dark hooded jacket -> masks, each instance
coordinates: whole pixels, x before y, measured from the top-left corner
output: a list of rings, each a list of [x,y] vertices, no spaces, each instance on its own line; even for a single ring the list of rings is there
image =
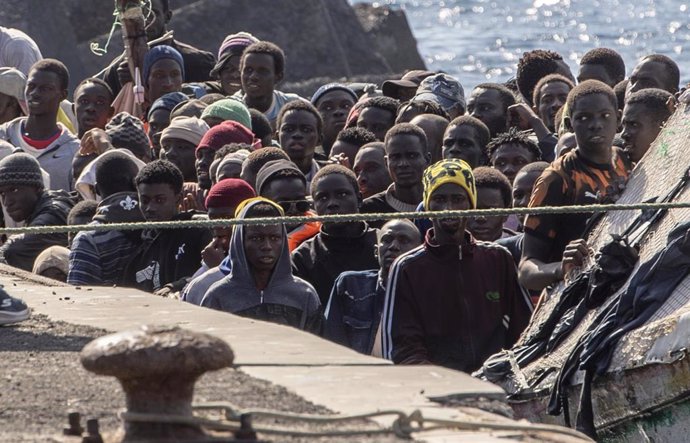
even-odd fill
[[[112,285],[119,281],[128,262],[141,243],[141,230],[119,231],[111,231],[82,231],[75,236],[72,244],[67,282],[73,285]],[[139,205],[137,192],[121,192],[110,195],[100,202],[93,220],[93,224],[124,223],[131,223],[144,221]]]
[[[256,288],[256,284],[245,255],[244,238],[244,225],[239,225],[234,228],[230,245],[229,254],[232,272],[210,287],[200,305],[207,307],[247,317],[295,327],[313,332],[319,332],[322,316],[321,306],[316,290],[308,283],[292,274],[286,229],[282,227],[282,249],[267,286],[263,291]],[[243,209],[238,218],[243,219],[249,209],[262,201],[249,204]]]
[[[53,234],[20,234],[10,236],[0,249],[0,261],[9,265],[31,272],[36,258],[42,251],[53,245],[67,246],[67,233],[55,233]],[[75,202],[69,194],[63,191],[44,191],[37,202],[32,213],[25,222],[26,227],[51,226],[61,226],[67,224],[67,216]]]
[[[141,245],[138,251],[125,268],[121,285],[128,287],[134,287],[149,292],[154,292],[167,285],[174,291],[181,291],[201,265],[201,251],[212,241],[212,234],[210,230],[205,228],[175,228],[173,229],[149,230],[143,232],[141,236]],[[184,221],[206,217],[193,211],[181,213],[174,217],[172,221]]]

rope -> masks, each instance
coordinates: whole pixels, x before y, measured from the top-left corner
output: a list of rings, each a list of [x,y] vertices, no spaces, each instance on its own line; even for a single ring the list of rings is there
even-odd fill
[[[344,430],[303,431],[276,427],[252,426],[251,431],[266,434],[273,434],[297,437],[349,437],[359,435],[392,434],[401,438],[410,439],[413,433],[425,432],[443,429],[457,429],[465,431],[522,431],[531,433],[540,432],[553,433],[589,442],[589,438],[575,430],[554,425],[508,422],[451,420],[424,417],[420,411],[416,410],[410,414],[397,410],[388,410],[352,415],[336,415],[332,416],[288,413],[269,410],[242,410],[229,403],[222,402],[193,405],[194,410],[224,409],[225,420],[216,420],[195,416],[177,416],[173,415],[121,412],[118,417],[125,422],[180,424],[201,426],[210,430],[236,432],[241,430],[241,417],[253,418],[261,416],[291,422],[313,422],[321,424],[339,424],[347,421],[362,420],[391,415],[397,416],[392,425],[386,428],[372,428]]]
[[[280,217],[271,217],[243,219],[194,220],[178,221],[97,224],[62,226],[44,226],[9,228],[0,229],[0,234],[10,235],[17,234],[49,234],[88,231],[133,230],[152,229],[197,228],[226,227],[240,225],[251,226],[255,225],[296,224],[311,222],[334,223],[400,219],[400,218],[417,219],[461,218],[463,217],[523,215],[586,213],[639,210],[658,210],[690,208],[690,202],[669,202],[662,203],[609,204],[599,205],[565,206],[548,207],[480,209],[457,211],[440,211],[350,214]]]

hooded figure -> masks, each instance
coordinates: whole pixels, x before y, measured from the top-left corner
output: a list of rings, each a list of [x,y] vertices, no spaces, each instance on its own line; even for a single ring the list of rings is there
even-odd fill
[[[314,288],[308,283],[292,274],[286,229],[283,225],[279,226],[281,237],[276,259],[264,288],[258,289],[257,268],[250,263],[247,252],[248,244],[246,233],[250,231],[247,226],[239,225],[234,228],[230,244],[229,256],[232,264],[232,273],[210,287],[200,305],[246,317],[288,325],[312,332],[318,332],[321,326],[322,316],[319,298]],[[260,197],[246,201],[237,218],[243,219],[266,215],[249,213],[259,205],[272,208],[268,216],[282,215],[282,209],[271,201]],[[265,244],[267,239],[260,242]]]

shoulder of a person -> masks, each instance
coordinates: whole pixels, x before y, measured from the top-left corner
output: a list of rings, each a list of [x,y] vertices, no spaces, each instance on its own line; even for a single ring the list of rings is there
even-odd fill
[[[211,52],[203,50],[186,43],[173,39],[174,46],[182,56],[200,56],[205,58],[209,57],[215,61],[215,56]]]
[[[402,270],[406,269],[411,266],[413,266],[425,260],[427,256],[427,252],[425,248],[424,244],[423,244],[399,256],[394,262],[391,269],[391,276],[393,273],[393,269]]]
[[[497,261],[510,261],[512,264],[513,260],[512,255],[507,247],[501,244],[494,242],[489,242],[477,240],[475,244],[475,248],[474,253],[483,255],[494,259]]]
[[[310,256],[314,248],[314,244],[318,234],[317,235],[308,239],[304,241],[296,248],[292,251],[291,256],[291,260],[296,258],[301,259],[305,259]]]
[[[358,281],[369,279],[378,279],[378,270],[371,269],[373,270],[355,271],[345,271],[340,274],[336,279],[336,284],[343,285],[347,285],[349,282]]]

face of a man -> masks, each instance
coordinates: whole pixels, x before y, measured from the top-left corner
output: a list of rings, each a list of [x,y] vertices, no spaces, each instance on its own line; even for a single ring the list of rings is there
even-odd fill
[[[571,125],[576,137],[578,148],[593,153],[600,153],[611,149],[613,140],[618,128],[618,111],[608,97],[602,94],[590,94],[581,97],[576,100],[572,109],[570,119]]]
[[[426,148],[417,136],[410,134],[399,134],[389,138],[385,148],[386,152],[386,161],[389,174],[397,188],[410,188],[421,184],[424,171],[429,164],[429,155]]]
[[[320,136],[318,132],[318,121],[315,115],[308,111],[302,110],[290,110],[284,114],[278,130],[279,142],[283,149],[288,155],[292,161],[299,164],[305,160],[310,160],[313,158],[315,149],[320,141]]]
[[[312,193],[314,208],[318,215],[347,214],[359,213],[360,198],[358,190],[354,189],[353,185],[345,175],[338,173],[332,173],[319,179]],[[324,227],[337,227],[345,223],[325,223]]]
[[[566,84],[562,82],[550,82],[543,85],[540,92],[540,100],[537,112],[539,116],[550,131],[555,132],[554,121],[556,113],[561,109],[566,102],[566,100],[571,88]]]
[[[140,207],[144,216],[147,221],[170,221],[179,211],[178,209],[182,199],[181,194],[176,194],[170,185],[165,183],[146,184],[142,183],[137,186],[139,197]]]
[[[471,201],[466,191],[460,185],[453,183],[445,183],[437,188],[430,197],[429,202],[429,211],[463,210],[467,210],[471,208]],[[445,243],[460,244],[464,236],[464,232],[467,221],[465,218],[445,218],[432,220],[435,236],[438,242]]]
[[[185,140],[173,138],[166,138],[164,143],[161,144],[160,158],[171,162],[180,169],[186,182],[196,182],[197,180],[195,165],[195,150],[196,146],[192,143]]]
[[[650,88],[657,88],[665,90],[669,92],[674,93],[677,88],[673,83],[671,75],[666,67],[663,63],[653,61],[646,58],[635,67],[630,77],[626,91],[626,99],[631,94],[640,90]]]
[[[363,198],[367,198],[379,192],[386,190],[391,183],[391,179],[386,166],[385,157],[384,153],[380,149],[372,148],[363,148],[356,155],[353,169],[357,177],[358,185]]]
[[[198,185],[203,189],[210,189],[212,185],[212,182],[210,174],[210,166],[214,159],[214,151],[208,148],[195,151],[195,166]]]
[[[280,256],[283,238],[281,225],[276,225],[258,226],[244,226],[244,243],[245,255],[250,268],[257,271],[271,271],[275,266]]]
[[[226,95],[232,95],[241,89],[241,76],[240,63],[241,57],[238,55],[231,55],[219,73],[219,80],[222,88]]]
[[[370,106],[364,109],[359,115],[357,122],[357,126],[368,130],[374,134],[379,141],[384,141],[386,133],[395,123],[395,115],[388,111],[377,107]]]
[[[484,149],[480,144],[474,127],[467,125],[454,125],[448,127],[444,135],[442,151],[442,155],[444,159],[461,159],[468,163],[473,169],[484,164]]]
[[[489,129],[492,137],[507,131],[507,118],[508,120],[507,110],[501,98],[500,92],[494,89],[477,88],[472,93],[467,104],[469,114],[483,122]]]
[[[507,218],[506,216],[493,216],[491,217],[482,216],[478,217],[473,217],[468,220],[467,229],[471,232],[473,236],[479,240],[491,242],[501,238],[503,226]],[[477,187],[477,209],[488,209],[505,208],[505,203],[499,189],[486,187]]]
[[[91,129],[96,128],[104,129],[106,124],[112,113],[110,93],[101,85],[93,83],[87,83],[76,91],[74,99],[74,109],[78,124],[79,132],[82,134]]]
[[[29,114],[38,116],[56,114],[62,101],[67,97],[67,91],[61,88],[61,84],[60,79],[56,73],[42,70],[31,70],[28,75],[26,87],[25,91]]]
[[[40,195],[40,191],[36,188],[32,186],[20,185],[6,185],[0,187],[0,199],[4,208],[10,217],[16,222],[20,222],[28,219],[33,212]]]
[[[241,66],[241,81],[243,90],[248,97],[255,98],[263,98],[271,96],[276,86],[282,79],[275,70],[275,65],[273,57],[269,54],[263,53],[249,53],[245,54]]]
[[[171,13],[163,8],[163,4],[161,0],[153,0],[151,3],[151,7],[150,11],[145,10],[144,15],[146,18],[146,28],[147,40],[150,41],[158,38],[162,36],[166,29],[166,25],[171,17]]]
[[[624,141],[624,149],[633,162],[637,162],[642,158],[658,135],[661,129],[661,124],[653,118],[642,103],[627,104],[623,112],[622,122],[623,130],[621,136]]]
[[[329,138],[333,141],[338,133],[344,128],[346,120],[351,108],[354,106],[355,102],[351,94],[342,90],[333,90],[323,95],[317,102],[316,107],[320,114],[323,120],[323,128],[324,138]]]
[[[537,172],[522,173],[522,172],[517,174],[513,183],[512,191],[513,207],[517,208],[528,207],[534,185],[541,174]],[[524,223],[525,215],[519,215],[517,216],[521,223]]]
[[[149,130],[148,135],[153,144],[154,150],[157,151],[161,150],[160,142],[162,131],[170,125],[170,112],[166,109],[158,109],[152,113],[149,119]]]
[[[184,80],[181,67],[177,62],[171,59],[163,59],[156,61],[152,66],[148,78],[148,84],[147,95],[150,103],[154,103],[157,99],[166,94],[180,91]]]
[[[262,186],[261,192],[261,196],[266,198],[280,205],[283,209],[286,216],[300,216],[309,210],[309,204],[306,198],[306,183],[298,177],[287,177],[285,178],[274,178]],[[285,225],[289,232],[300,225],[299,224],[294,225]]]
[[[501,172],[508,178],[511,183],[514,181],[516,175],[524,166],[535,161],[535,155],[526,147],[520,144],[509,143],[499,146],[493,153],[490,160],[493,167]]]
[[[378,236],[377,255],[380,267],[386,273],[396,258],[420,245],[421,241],[419,231],[408,223],[393,221],[385,224],[379,232]]]

